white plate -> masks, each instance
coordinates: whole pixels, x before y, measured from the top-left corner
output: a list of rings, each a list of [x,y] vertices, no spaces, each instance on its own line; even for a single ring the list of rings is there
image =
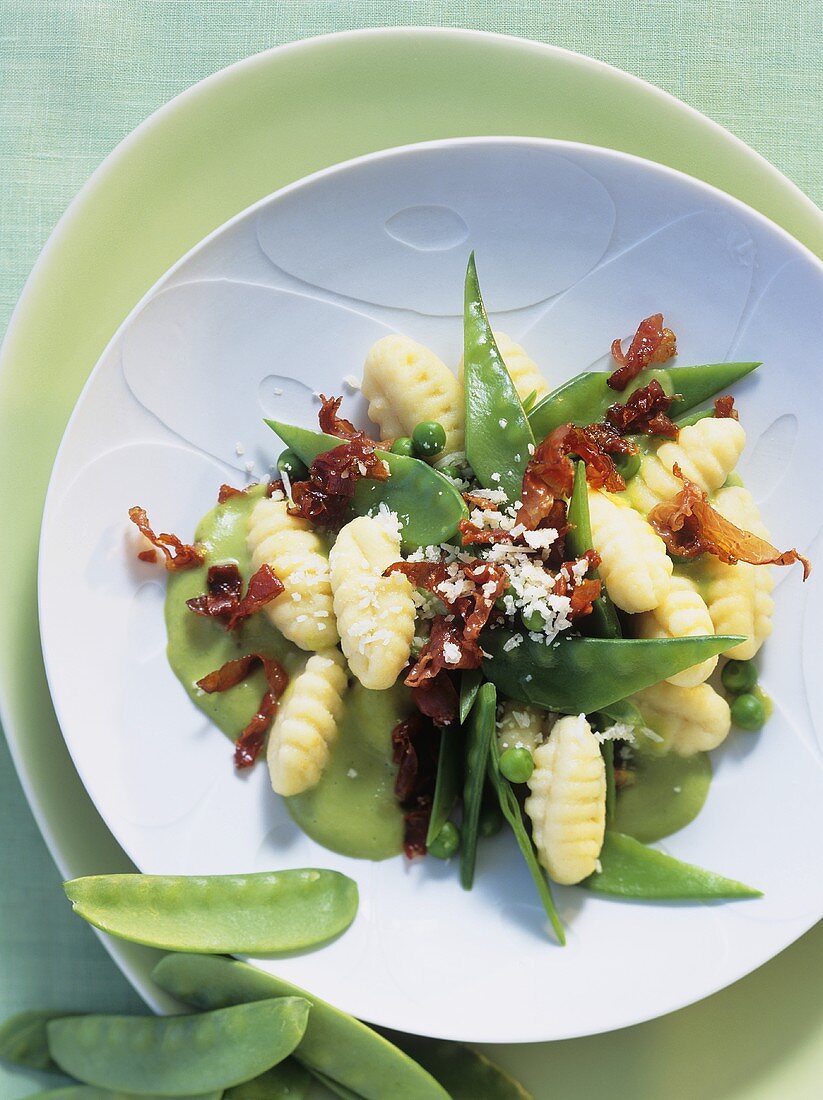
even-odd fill
[[[55,465],[43,527],[40,569],[41,631],[50,686],[64,735],[82,780],[116,839],[145,873],[214,873],[307,865],[338,867],[359,881],[362,905],[353,928],[332,946],[295,958],[262,964],[366,1020],[412,1032],[488,1042],[555,1040],[625,1026],[681,1007],[735,981],[793,941],[823,914],[818,836],[823,828],[823,744],[812,719],[823,709],[821,678],[815,675],[823,610],[819,584],[801,587],[798,571],[780,577],[774,635],[764,652],[761,674],[777,706],[762,736],[735,734],[715,757],[716,778],[699,820],[664,843],[667,851],[763,888],[764,899],[737,904],[655,905],[604,900],[575,889],[556,891],[570,937],[565,950],[549,942],[527,872],[507,835],[482,846],[474,892],[461,891],[454,865],[356,862],[327,852],[300,834],[269,787],[263,766],[240,778],[232,771],[230,744],[191,704],[166,665],[162,574],[135,560],[125,510],[140,502],[158,527],[189,535],[223,479],[238,483],[249,460],[264,474],[278,449],[261,416],[315,422],[314,390],[347,393],[349,412],[362,417],[363,403],[340,380],[359,371],[370,342],[388,330],[404,331],[454,363],[461,347],[460,286],[468,248],[476,248],[481,279],[497,325],[525,344],[553,383],[600,361],[615,335],[628,336],[639,318],[660,308],[678,335],[680,363],[759,357],[767,365],[736,388],[750,442],[742,468],[779,543],[809,549],[820,529],[816,410],[823,400],[813,357],[823,342],[823,266],[790,237],[740,202],[676,172],[614,151],[535,139],[457,139],[384,152],[326,170],[279,192],[227,223],[173,268],[135,309],[107,349],[78,402]]]

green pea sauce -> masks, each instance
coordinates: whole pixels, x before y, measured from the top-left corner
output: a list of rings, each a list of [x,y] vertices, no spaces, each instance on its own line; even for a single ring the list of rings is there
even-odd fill
[[[661,756],[636,753],[630,763],[634,781],[617,792],[614,821],[611,827],[644,843],[651,843],[682,829],[696,817],[705,803],[712,776],[711,765],[707,753],[698,753],[689,757],[681,757],[673,753]]]
[[[261,652],[280,661],[292,677],[300,671],[308,655],[286,640],[263,613],[255,614],[230,635],[215,623],[190,611],[185,602],[207,591],[207,567],[220,563],[236,563],[245,582],[253,570],[245,540],[249,516],[263,489],[232,497],[208,513],[197,526],[196,541],[206,552],[203,566],[169,575],[165,607],[168,663],[196,706],[233,741],[255,713],[267,686],[261,669],[227,692],[208,695],[197,687],[197,681],[228,661],[250,652]],[[319,784],[310,792],[284,800],[295,822],[315,841],[335,851],[357,858],[385,859],[402,851],[403,815],[393,796],[395,769],[392,761],[391,730],[410,712],[409,692],[401,686],[386,692],[371,692],[354,683],[348,691],[338,739],[332,750],[330,762]]]

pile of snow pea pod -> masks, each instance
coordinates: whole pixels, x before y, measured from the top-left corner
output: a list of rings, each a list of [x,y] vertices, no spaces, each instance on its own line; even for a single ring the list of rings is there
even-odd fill
[[[530,1094],[498,1066],[463,1044],[393,1035],[390,1039],[293,985],[231,958],[202,954],[169,954],[162,958],[153,971],[154,983],[194,1013],[162,1017],[88,1016],[43,1012],[24,1012],[0,1025],[0,1058],[18,1066],[72,1076],[77,1083],[36,1094],[36,1100],[159,1100],[168,1097],[192,1100],[295,1100],[309,1096],[314,1081],[345,1100],[477,1100],[529,1100]]]

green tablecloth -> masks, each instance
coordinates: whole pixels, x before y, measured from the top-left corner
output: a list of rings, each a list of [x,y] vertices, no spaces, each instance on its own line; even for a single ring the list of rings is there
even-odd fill
[[[795,180],[815,201],[823,201],[823,85],[819,76],[823,50],[823,1],[815,0],[605,0],[589,5],[576,0],[464,0],[129,0],[0,0],[0,336],[34,259],[65,206],[109,150],[155,108],[201,77],[263,48],[320,33],[373,25],[467,26],[525,36],[583,52],[612,63],[669,90],[733,131]],[[0,1015],[33,1006],[135,1010],[140,1004],[92,935],[60,900],[59,879],[27,808],[4,744],[0,737]],[[785,992],[801,981],[810,948],[807,939],[771,966],[786,968]],[[11,1099],[32,1091],[32,1080],[0,1069],[0,1095]],[[776,1051],[752,1052],[759,1089],[768,1081]]]

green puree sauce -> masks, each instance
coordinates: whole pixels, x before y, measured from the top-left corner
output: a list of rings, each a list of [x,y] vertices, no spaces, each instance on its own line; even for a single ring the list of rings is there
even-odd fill
[[[711,765],[707,753],[699,753],[685,758],[672,753],[662,756],[635,753],[631,761],[634,783],[618,790],[613,827],[616,831],[627,834],[644,843],[649,843],[670,835],[689,824],[701,810],[706,800],[712,776]]]
[[[260,652],[279,660],[293,677],[301,670],[308,655],[283,638],[264,612],[254,615],[230,635],[217,624],[188,610],[186,601],[205,592],[208,566],[235,561],[246,583],[253,570],[245,542],[249,515],[264,489],[260,488],[219,505],[201,519],[195,539],[205,550],[205,565],[169,575],[165,608],[169,664],[194,703],[233,741],[255,713],[267,686],[261,669],[227,692],[206,695],[195,682],[228,661],[250,652]],[[392,763],[391,730],[411,709],[407,691],[401,687],[387,692],[368,691],[355,682],[348,691],[338,739],[332,750],[330,763],[316,789],[285,800],[292,817],[304,832],[323,846],[354,858],[385,859],[402,851],[403,818],[393,795],[395,769]]]

